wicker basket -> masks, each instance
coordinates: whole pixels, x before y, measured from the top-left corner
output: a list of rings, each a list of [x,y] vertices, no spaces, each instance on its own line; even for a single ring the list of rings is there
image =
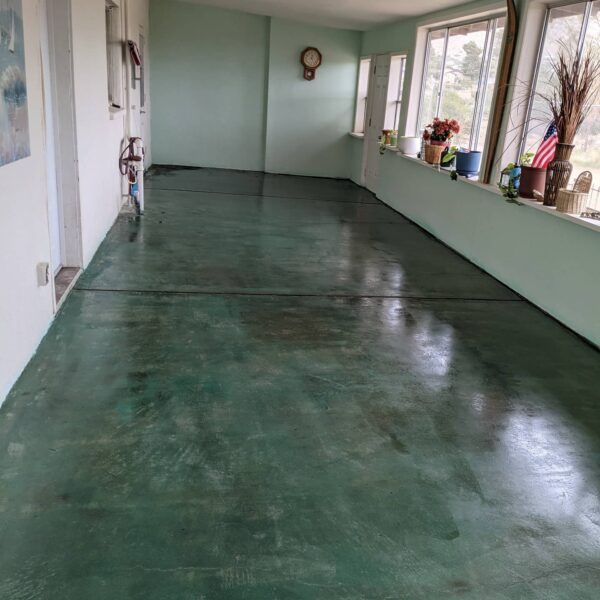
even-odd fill
[[[586,207],[587,198],[592,186],[592,175],[590,171],[584,171],[577,177],[572,190],[562,188],[557,192],[556,201],[556,207],[559,212],[574,214],[580,215]]]
[[[586,202],[588,198],[588,193],[572,191],[563,188],[558,191],[556,198],[556,208],[558,212],[574,214],[580,215],[586,207]]]
[[[425,147],[425,161],[430,164],[435,165],[439,165],[441,162],[441,157],[445,147],[440,145],[427,144]]]

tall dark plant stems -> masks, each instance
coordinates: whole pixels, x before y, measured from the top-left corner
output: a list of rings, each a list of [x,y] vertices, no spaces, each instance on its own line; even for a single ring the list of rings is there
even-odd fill
[[[540,94],[541,98],[547,102],[557,130],[558,142],[566,144],[573,144],[577,133],[589,112],[600,91],[600,54],[595,50],[589,47],[582,55],[565,46],[560,51],[557,59],[552,62],[552,69],[555,81],[552,92],[548,94]]]

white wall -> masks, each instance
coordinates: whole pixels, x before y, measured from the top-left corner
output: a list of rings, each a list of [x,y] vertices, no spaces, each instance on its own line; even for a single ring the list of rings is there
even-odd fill
[[[37,287],[36,264],[50,261],[50,248],[47,203],[44,116],[40,58],[39,5],[37,0],[24,0],[23,8],[31,147],[30,157],[0,168],[0,279],[3,283],[3,292],[0,296],[0,404],[34,352],[50,324],[55,311],[53,286]],[[88,264],[117,216],[121,205],[121,186],[117,163],[121,141],[124,136],[125,112],[112,120],[108,112],[104,0],[72,0],[73,48],[77,138],[79,158],[81,220],[84,266]],[[129,0],[135,8],[133,17],[147,28],[148,0]]]
[[[23,11],[31,152],[28,158],[0,167],[0,279],[2,286],[0,297],[0,403],[30,357],[46,330],[53,314],[52,288],[38,288],[36,278],[36,263],[50,261],[50,248],[47,213],[45,156],[44,152],[43,107],[37,2],[23,2]]]
[[[105,15],[105,0],[74,0],[72,8],[73,51],[77,138],[78,142],[81,211],[84,267],[88,265],[100,243],[117,216],[121,203],[121,187],[117,169],[120,144],[124,134],[125,111],[112,119],[108,111],[106,47],[104,23]]]
[[[132,135],[142,137],[146,146],[145,166],[150,167],[152,162],[151,125],[150,118],[151,114],[150,47],[150,21],[149,8],[150,0],[128,0],[127,6],[128,10],[128,38],[139,44],[140,33],[144,36],[146,44],[144,56],[145,72],[145,115],[140,114],[141,106],[141,90],[140,81],[136,82],[136,88],[130,90],[130,130]],[[131,69],[127,76],[131,82]]]

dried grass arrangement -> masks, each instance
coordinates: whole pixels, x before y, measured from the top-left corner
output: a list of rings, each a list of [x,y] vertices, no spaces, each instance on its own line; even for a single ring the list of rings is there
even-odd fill
[[[523,126],[527,132],[529,125],[546,130],[550,122],[554,122],[557,130],[558,143],[572,145],[578,131],[600,94],[600,49],[590,47],[580,55],[576,46],[563,43],[558,53],[558,58],[551,62],[551,76],[544,83],[552,89],[549,93],[544,93],[531,88],[531,82],[519,80],[513,86],[512,96],[506,104],[514,109],[509,113],[509,126],[506,133],[506,143],[511,146],[519,143],[523,134]],[[531,107],[535,107],[535,112],[529,113],[526,123],[520,122],[520,116]],[[517,121],[513,120],[513,115],[517,115]],[[503,158],[499,156],[498,165]],[[531,147],[526,150],[535,150]]]
[[[541,98],[547,102],[557,130],[558,142],[565,144],[573,144],[577,133],[592,107],[600,91],[600,54],[596,49],[588,48],[582,55],[564,45],[560,51],[557,59],[552,62],[552,69],[555,80],[555,85],[551,94],[546,95],[540,94]]]
[[[573,166],[570,161],[576,135],[596,100],[600,91],[600,55],[596,49],[589,48],[581,54],[563,45],[556,60],[551,63],[554,78],[552,92],[546,95],[540,94],[541,98],[546,101],[556,128],[558,140],[555,157],[548,166],[546,184],[544,195],[544,205],[555,206],[560,190],[566,188],[572,173]]]

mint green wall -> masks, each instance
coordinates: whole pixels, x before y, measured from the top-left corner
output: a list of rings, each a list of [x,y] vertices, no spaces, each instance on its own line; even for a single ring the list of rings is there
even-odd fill
[[[597,315],[600,295],[600,265],[596,257],[600,255],[600,235],[596,227],[591,229],[580,223],[526,203],[522,206],[506,202],[493,186],[483,186],[462,180],[451,182],[448,174],[415,160],[388,151],[381,159],[378,198],[422,227],[538,306],[600,347],[600,320]],[[373,30],[363,35],[362,55],[414,50],[417,28],[425,21],[432,21],[430,16],[409,20]],[[359,181],[361,164],[357,159],[360,153],[361,140],[353,140],[352,180]],[[435,14],[440,21],[451,18],[463,7]],[[412,60],[409,60],[405,90],[409,90],[412,74]],[[470,5],[474,12],[489,6],[490,2],[477,2]],[[517,0],[517,8],[522,15],[528,0]],[[521,30],[519,40],[527,35]]]
[[[598,316],[598,300],[600,296],[600,232],[587,227],[528,204],[521,206],[508,202],[491,186],[482,186],[462,180],[451,182],[449,175],[419,161],[387,152],[382,158],[379,197],[387,204],[417,223],[479,266],[583,336],[600,346],[600,320]]]
[[[319,27],[171,0],[151,0],[151,78],[153,161],[158,164],[175,164],[333,177],[349,177],[349,132],[353,122],[357,72],[362,33]],[[314,82],[305,82],[300,62],[300,51],[311,45],[319,48],[325,57]]]
[[[354,115],[356,83],[362,33],[358,32],[311,26],[274,18],[271,23],[267,132],[266,170],[270,172],[347,178],[350,174],[349,159],[351,141],[348,134],[352,127]],[[323,65],[318,69],[316,79],[311,82],[305,81],[299,60],[301,51],[308,46],[318,47],[323,55]]]
[[[416,34],[416,19],[408,19],[377,28],[363,33],[361,55],[365,56],[374,54],[407,51],[413,52]]]
[[[266,86],[267,75],[269,18],[168,0],[151,0],[151,79],[153,162],[159,164],[171,164],[253,170],[264,170]]]
[[[349,136],[350,140],[349,167],[350,172],[349,177],[352,181],[358,185],[363,185],[362,176],[363,166],[363,162],[364,140]]]

